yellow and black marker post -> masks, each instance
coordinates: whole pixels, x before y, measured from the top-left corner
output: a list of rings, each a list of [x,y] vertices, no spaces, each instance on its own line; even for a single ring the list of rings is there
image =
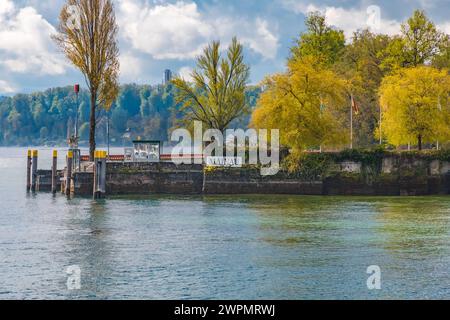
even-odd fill
[[[58,153],[57,150],[53,150],[52,159],[52,180],[51,191],[54,195],[56,193],[57,189],[57,157]]]
[[[29,192],[31,187],[31,175],[32,157],[32,150],[28,150],[27,153],[27,169],[26,180],[27,178],[26,184],[26,188],[27,192]]]
[[[94,158],[94,182],[93,199],[99,199],[104,198],[106,191],[106,163],[107,151],[95,151]]]
[[[73,155],[73,151],[71,150],[69,150],[67,154],[67,162],[66,175],[65,190],[65,194],[66,196],[70,196],[71,192],[71,183],[72,175]]]
[[[31,186],[31,190],[32,192],[36,192],[37,184],[37,177],[38,159],[38,150],[33,150],[32,153],[32,157],[31,176],[32,181]]]

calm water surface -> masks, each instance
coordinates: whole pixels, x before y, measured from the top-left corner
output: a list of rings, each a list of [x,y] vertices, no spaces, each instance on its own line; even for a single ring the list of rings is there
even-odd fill
[[[28,196],[25,191],[25,148],[0,148],[0,299],[210,299],[339,299],[450,298],[450,197],[380,198],[354,197],[256,196],[210,196],[206,197],[160,196],[109,199],[102,201],[87,199],[67,200],[64,196],[45,193]],[[67,291],[65,268],[72,265],[79,265],[82,272],[81,291]],[[371,265],[379,265],[382,273],[382,289],[373,291],[366,289],[366,268]],[[39,167],[49,169],[51,150],[41,151]]]

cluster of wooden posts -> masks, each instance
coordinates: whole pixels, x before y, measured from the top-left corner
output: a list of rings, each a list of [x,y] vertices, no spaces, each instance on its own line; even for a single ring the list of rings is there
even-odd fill
[[[95,151],[93,167],[93,198],[96,199],[103,198],[106,193],[106,165],[107,151]],[[64,177],[61,182],[61,192],[67,196],[72,195],[72,190],[73,176],[80,167],[75,165],[80,160],[78,159],[74,161],[74,156],[78,155],[80,150],[68,150],[66,158],[66,167],[64,170]],[[38,150],[28,150],[27,155],[27,180],[26,184],[27,192],[35,192],[39,190],[38,171]],[[60,177],[57,170],[58,154],[58,150],[53,150],[52,157],[51,180],[51,192],[55,195],[57,192],[58,180]]]
[[[28,150],[27,155],[27,182],[26,187],[27,185],[27,191],[30,191],[35,192],[37,189],[37,176],[38,154],[38,150]]]

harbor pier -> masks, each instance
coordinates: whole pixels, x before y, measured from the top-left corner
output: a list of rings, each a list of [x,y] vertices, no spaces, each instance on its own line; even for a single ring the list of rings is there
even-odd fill
[[[126,150],[123,155],[107,155],[105,151],[96,151],[94,162],[89,161],[89,156],[81,155],[79,166],[73,167],[69,151],[66,167],[56,171],[56,183],[62,193],[72,196],[92,197],[96,199],[118,195],[184,194],[189,195],[230,194],[272,194],[395,196],[450,195],[450,159],[441,156],[409,154],[386,152],[375,161],[367,163],[363,160],[347,158],[343,155],[331,154],[326,166],[313,174],[301,172],[289,172],[284,169],[271,176],[261,176],[259,167],[247,165],[240,167],[212,167],[206,164],[175,164],[170,154],[159,154],[153,159],[142,160],[130,157]],[[35,191],[51,191],[54,180],[52,170],[36,170],[31,166],[32,184],[36,180]]]

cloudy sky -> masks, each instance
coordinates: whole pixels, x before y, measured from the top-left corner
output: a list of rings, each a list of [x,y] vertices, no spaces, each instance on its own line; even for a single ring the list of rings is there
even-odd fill
[[[391,34],[398,32],[400,23],[410,16],[415,8],[423,8],[442,30],[450,34],[450,0],[383,0],[379,1],[353,0],[320,0],[314,1],[298,0],[114,0],[120,31],[119,38],[121,54],[121,82],[156,84],[162,82],[163,70],[168,68],[179,74],[187,76],[203,46],[213,39],[220,39],[225,46],[235,34],[245,45],[246,61],[251,65],[252,83],[258,83],[266,74],[283,70],[284,63],[294,39],[304,30],[304,17],[310,11],[319,10],[325,13],[329,23],[344,30],[347,35],[360,28],[371,27],[373,31]],[[50,39],[50,35],[54,32],[64,0],[0,0],[0,95],[42,90],[51,87],[68,85],[79,82],[83,85],[83,80],[78,71],[73,68],[58,51]]]

